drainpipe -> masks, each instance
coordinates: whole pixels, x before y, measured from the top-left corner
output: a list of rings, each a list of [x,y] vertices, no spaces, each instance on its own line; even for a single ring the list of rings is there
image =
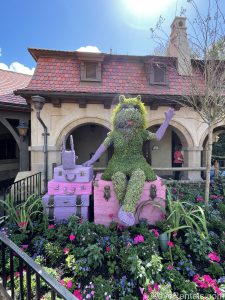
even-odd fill
[[[44,130],[44,133],[41,134],[44,136],[44,145],[43,149],[44,155],[44,193],[46,193],[48,188],[48,140],[47,138],[49,134],[47,128],[47,127],[43,121],[40,116],[40,112],[42,109],[45,103],[45,98],[42,97],[38,95],[36,95],[31,97],[32,101],[33,104],[36,111],[36,116],[38,120],[41,124]]]

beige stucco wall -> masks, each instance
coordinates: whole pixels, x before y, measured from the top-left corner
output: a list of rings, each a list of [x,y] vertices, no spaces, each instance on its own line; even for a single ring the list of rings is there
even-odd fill
[[[86,108],[79,108],[79,104],[69,103],[63,103],[60,108],[54,107],[51,103],[46,103],[41,112],[41,117],[48,128],[49,134],[48,140],[49,172],[49,176],[51,179],[52,163],[60,164],[61,160],[60,153],[60,149],[63,135],[67,135],[74,131],[74,129],[82,125],[93,123],[103,126],[109,130],[112,128],[111,119],[112,108],[106,110],[102,104],[88,104]],[[152,165],[156,167],[171,167],[171,133],[173,129],[178,134],[183,146],[185,161],[185,166],[200,166],[200,160],[202,148],[202,141],[207,129],[206,125],[201,122],[198,115],[192,110],[187,108],[181,108],[176,114],[170,124],[171,124],[164,137],[159,143],[153,142],[159,146],[159,150],[151,150],[152,158]],[[32,171],[43,171],[43,137],[42,135],[43,129],[37,119],[34,111],[32,111],[31,119],[32,133],[31,159]],[[156,110],[151,110],[147,106],[147,128],[156,125],[160,125],[164,119],[164,113],[169,107],[160,107]],[[93,149],[97,147],[101,139],[97,134],[92,143]],[[85,149],[89,147],[88,145],[89,141],[82,141]],[[106,157],[101,160],[100,165],[104,164]],[[75,140],[75,150],[79,141]],[[191,173],[195,178],[196,172]]]

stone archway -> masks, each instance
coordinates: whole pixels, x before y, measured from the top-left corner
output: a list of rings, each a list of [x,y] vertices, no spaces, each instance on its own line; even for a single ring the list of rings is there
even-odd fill
[[[188,129],[178,122],[173,120],[170,121],[170,126],[168,127],[172,127],[175,132],[178,136],[180,140],[183,147],[194,147],[194,140],[191,134],[188,130]],[[164,119],[162,117],[161,119],[153,120],[149,122],[148,121],[147,128],[149,128],[157,125],[161,125],[163,123]]]
[[[94,124],[102,126],[108,130],[111,130],[112,126],[111,122],[108,121],[104,119],[98,118],[88,117],[84,117],[86,118],[81,118],[69,123],[57,134],[56,133],[57,139],[55,143],[56,147],[57,150],[61,149],[62,141],[63,141],[63,137],[66,136],[66,138],[70,135],[73,130],[77,128],[86,124]]]
[[[201,146],[203,150],[202,151],[202,155],[201,160],[202,166],[205,166],[206,164],[206,157],[208,137],[208,132],[206,129],[202,136],[200,142],[200,146]],[[213,130],[213,148],[215,144],[217,141],[218,143],[218,138],[221,133],[225,133],[225,127],[223,123],[222,122],[218,124],[217,125]],[[218,159],[218,160],[220,167],[224,167],[225,165],[225,159]],[[224,154],[221,156],[225,156],[225,151],[224,149]]]
[[[68,144],[69,140],[68,138],[71,134],[73,135],[74,143],[76,154],[78,156],[77,163],[80,164],[90,159],[100,145],[106,137],[108,132],[110,131],[111,123],[103,119],[95,118],[81,118],[70,123],[62,130],[58,137],[56,144],[57,149],[61,149],[62,141],[65,135]],[[109,148],[95,164],[95,168],[105,168],[109,159],[112,155],[112,150],[110,146]]]
[[[181,144],[184,155],[184,167],[200,167],[200,162],[201,152],[194,144],[194,140],[189,130],[177,121],[171,120],[170,124],[162,140],[159,143],[158,141],[150,142],[150,154],[152,158],[152,166],[159,168],[169,168],[173,166],[174,139],[176,139],[176,145]],[[158,126],[159,126],[163,123],[164,119],[156,119],[158,120],[153,120],[148,123],[148,130],[156,131]],[[182,179],[193,179],[200,178],[200,171],[198,174],[194,171],[185,171],[182,175]],[[167,178],[173,176],[173,171],[158,171],[159,175]]]
[[[3,122],[0,122],[0,189],[1,191],[1,187],[7,186],[11,184],[19,171],[20,167],[20,160],[19,158],[20,150],[16,140],[9,129],[5,125]]]

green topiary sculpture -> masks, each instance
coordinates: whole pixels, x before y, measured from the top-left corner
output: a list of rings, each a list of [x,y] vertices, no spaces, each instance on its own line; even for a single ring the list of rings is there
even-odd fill
[[[104,141],[90,160],[83,164],[86,166],[93,164],[109,146],[114,145],[114,153],[102,177],[105,180],[112,180],[116,195],[121,205],[121,206],[118,216],[121,221],[127,225],[133,225],[135,222],[134,213],[136,205],[142,192],[145,181],[152,181],[156,179],[156,176],[150,165],[148,164],[143,155],[142,149],[143,141],[155,139],[160,140],[164,134],[169,123],[174,114],[174,110],[170,108],[165,114],[166,118],[164,122],[160,127],[155,134],[145,129],[146,125],[146,110],[144,105],[141,101],[141,96],[126,99],[125,96],[120,96],[120,100],[113,112],[113,130],[109,133]]]

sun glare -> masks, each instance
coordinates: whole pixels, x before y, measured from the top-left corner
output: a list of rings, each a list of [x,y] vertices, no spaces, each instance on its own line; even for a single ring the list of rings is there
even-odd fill
[[[175,0],[124,0],[127,10],[132,14],[140,17],[143,16],[143,17],[152,16],[158,14],[160,14],[172,4],[173,4],[177,1]]]

